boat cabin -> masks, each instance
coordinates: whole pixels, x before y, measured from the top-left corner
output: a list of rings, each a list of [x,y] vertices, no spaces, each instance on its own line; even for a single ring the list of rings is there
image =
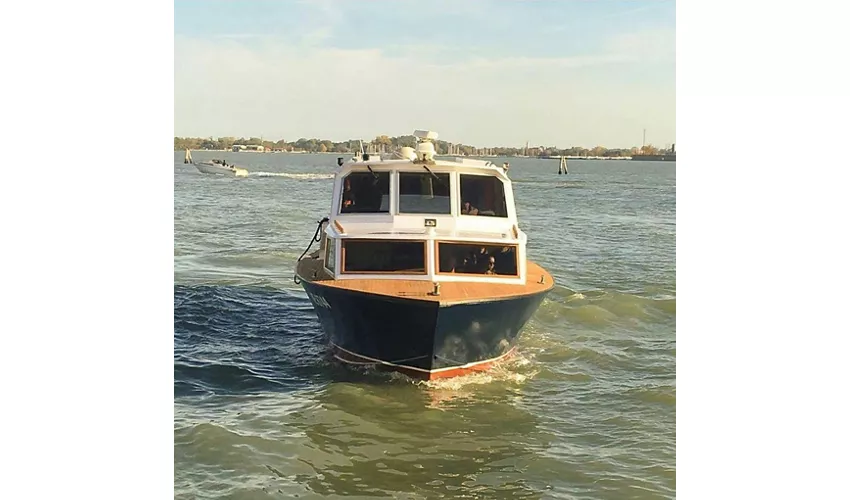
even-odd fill
[[[525,234],[518,227],[511,182],[505,169],[490,162],[470,159],[438,160],[434,158],[433,132],[415,131],[420,141],[417,148],[403,148],[398,158],[384,158],[362,154],[340,165],[335,175],[331,212],[324,227],[320,253],[325,271],[334,279],[401,279],[405,280],[487,282],[524,284],[526,279]]]

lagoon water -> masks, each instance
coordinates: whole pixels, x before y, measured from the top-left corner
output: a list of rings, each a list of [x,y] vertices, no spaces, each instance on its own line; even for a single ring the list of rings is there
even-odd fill
[[[529,257],[550,270],[558,284],[519,337],[519,355],[488,373],[428,383],[415,382],[402,376],[342,368],[327,357],[320,328],[308,299],[292,278],[295,263],[329,208],[336,154],[193,152],[194,160],[223,158],[251,171],[247,179],[205,175],[183,162],[183,151],[174,153],[174,378],[175,498],[550,498],[675,498],[675,370],[676,366],[675,163],[615,161],[570,161],[568,175],[557,175],[558,160],[509,158],[520,224],[529,235]]]

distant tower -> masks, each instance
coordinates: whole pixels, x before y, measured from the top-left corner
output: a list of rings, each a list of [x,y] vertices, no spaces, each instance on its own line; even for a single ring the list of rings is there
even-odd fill
[[[674,154],[675,154],[675,143],[672,144],[671,153]]]

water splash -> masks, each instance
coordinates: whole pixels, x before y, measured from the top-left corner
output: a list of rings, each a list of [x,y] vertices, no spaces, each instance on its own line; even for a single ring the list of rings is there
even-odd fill
[[[250,172],[248,176],[257,177],[280,177],[305,180],[317,180],[332,179],[335,174],[303,173],[270,172]]]

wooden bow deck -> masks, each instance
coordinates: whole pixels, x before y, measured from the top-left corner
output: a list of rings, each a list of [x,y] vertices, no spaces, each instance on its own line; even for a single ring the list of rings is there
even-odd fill
[[[440,282],[440,296],[431,295],[435,286],[431,281],[411,280],[365,279],[335,280],[323,269],[321,259],[306,258],[298,262],[297,273],[301,279],[305,279],[319,285],[391,297],[406,298],[438,302],[442,305],[503,299],[534,294],[549,290],[554,286],[554,281],[550,273],[532,261],[527,261],[527,280],[525,284],[512,284],[477,282]],[[543,283],[539,283],[541,275],[545,278]]]

